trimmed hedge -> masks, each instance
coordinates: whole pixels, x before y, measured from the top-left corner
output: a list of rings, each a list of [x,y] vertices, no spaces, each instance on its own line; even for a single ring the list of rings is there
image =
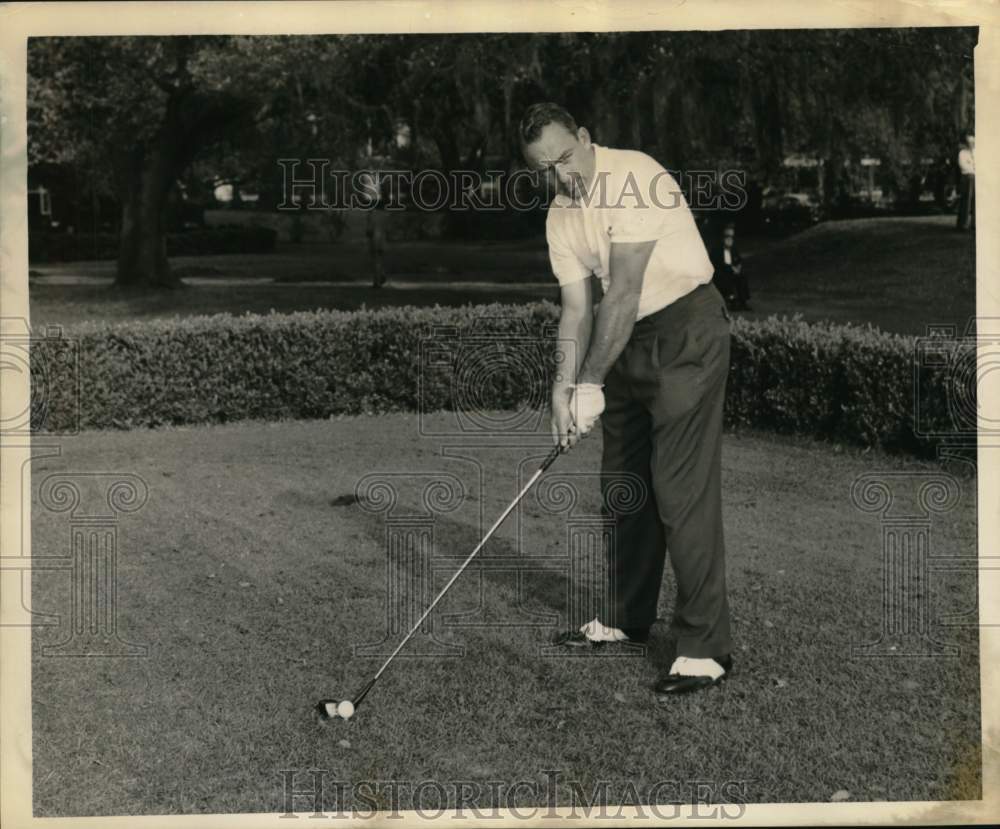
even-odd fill
[[[734,320],[731,363],[726,410],[728,423],[802,435],[872,448],[931,456],[942,438],[952,439],[970,432],[974,441],[975,426],[964,419],[961,404],[976,400],[974,379],[954,370],[976,353],[965,341],[946,339],[935,340],[891,334],[866,326],[807,323],[801,320],[771,318],[760,321]],[[928,352],[941,359],[923,359]]]
[[[248,225],[244,226],[222,226],[201,230],[195,230],[166,235],[167,256],[202,255],[214,255],[236,253],[265,253],[274,251],[278,232],[268,227]],[[33,263],[117,259],[119,251],[119,235],[114,233],[88,234],[84,233],[74,234],[31,231],[29,235],[29,261]]]
[[[473,405],[483,410],[516,409],[546,401],[552,373],[558,306],[544,301],[536,304],[304,312],[289,314],[195,317],[124,323],[84,323],[63,331],[63,338],[41,338],[31,349],[37,427],[53,431],[80,428],[126,428],[248,419],[323,418],[338,414],[455,410]],[[963,355],[961,342],[937,341],[945,358],[923,361],[918,338],[888,334],[874,329],[773,318],[762,321],[734,320],[727,411],[728,423],[892,450],[931,454],[935,442],[917,431],[956,434],[955,398],[958,393],[972,394],[970,378],[956,375],[951,366]],[[74,350],[78,360],[62,358]]]

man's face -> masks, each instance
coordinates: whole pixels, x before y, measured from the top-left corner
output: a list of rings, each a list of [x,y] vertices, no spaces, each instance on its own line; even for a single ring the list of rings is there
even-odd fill
[[[525,160],[534,169],[542,171],[553,171],[565,192],[575,199],[582,195],[581,188],[590,184],[595,174],[594,151],[588,131],[584,128],[579,128],[575,134],[559,123],[550,123],[544,127],[538,139],[524,148]]]
[[[975,139],[974,135],[969,134],[966,138],[969,149],[974,149],[975,145]]]
[[[735,240],[735,231],[731,229],[725,230],[723,235],[724,245],[728,248],[733,247]]]

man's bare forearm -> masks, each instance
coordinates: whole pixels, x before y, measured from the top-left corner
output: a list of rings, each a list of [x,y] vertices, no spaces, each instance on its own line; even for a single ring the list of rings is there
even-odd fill
[[[632,333],[637,316],[644,273],[656,241],[633,243],[612,243],[609,257],[610,287],[600,304],[588,352],[577,378],[578,383],[603,384],[606,376],[625,347]]]
[[[577,375],[577,382],[603,384],[604,379],[628,342],[635,324],[639,301],[639,294],[631,292],[615,295],[612,290],[601,301],[586,357]]]
[[[563,313],[560,318],[557,349],[561,356],[553,386],[553,397],[560,395],[567,395],[571,386],[576,382],[589,347],[594,323],[592,311],[588,309],[581,312]]]

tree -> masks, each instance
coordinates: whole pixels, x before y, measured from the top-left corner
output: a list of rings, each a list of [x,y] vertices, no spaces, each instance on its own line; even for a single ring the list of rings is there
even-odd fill
[[[752,107],[756,123],[769,126],[770,139],[757,142],[765,166],[773,167],[785,152],[807,152],[817,154],[824,162],[824,198],[831,204],[841,195],[844,162],[867,154],[882,158],[881,176],[898,190],[922,158],[952,153],[959,124],[953,114],[964,89],[971,84],[971,59],[976,37],[974,29],[912,29],[802,30],[756,32],[748,42],[749,66],[754,85],[768,84],[768,94],[757,97]],[[964,99],[966,116],[971,116],[971,105]]]
[[[806,152],[824,159],[826,198],[835,200],[845,160],[872,153],[883,158],[883,175],[902,182],[921,158],[953,154],[956,128],[970,125],[973,114],[971,60],[975,29],[931,29],[424,35],[141,37],[31,39],[29,47],[29,149],[31,160],[61,161],[88,172],[93,183],[113,181],[123,208],[117,284],[175,286],[164,251],[164,205],[176,181],[192,171],[263,189],[272,203],[280,200],[278,157],[329,158],[357,164],[362,146],[389,147],[399,119],[407,123],[413,135],[407,163],[449,172],[460,169],[483,171],[491,155],[518,161],[517,121],[526,104],[542,99],[562,101],[602,144],[646,149],[670,169],[738,164],[766,178],[779,171],[787,153]]]
[[[49,160],[73,164],[114,182],[121,207],[121,234],[116,280],[118,286],[176,287],[180,281],[171,273],[165,251],[164,212],[170,191],[196,159],[222,149],[231,157],[253,152],[281,125],[287,144],[309,131],[305,119],[294,117],[306,110],[318,83],[314,82],[308,96],[301,87],[305,72],[327,69],[337,56],[336,43],[323,38],[300,38],[208,36],[204,37],[96,37],[35,39],[29,47],[29,145],[32,161]],[[336,83],[333,77],[320,71],[316,75],[320,87]]]

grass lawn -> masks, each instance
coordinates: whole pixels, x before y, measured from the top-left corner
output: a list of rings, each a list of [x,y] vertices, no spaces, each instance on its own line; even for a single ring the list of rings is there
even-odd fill
[[[540,288],[511,287],[483,284],[460,284],[405,288],[397,286],[375,290],[368,286],[314,285],[299,287],[272,284],[254,285],[219,284],[199,284],[177,291],[135,295],[124,295],[103,285],[31,286],[30,308],[31,322],[34,329],[51,323],[68,324],[89,319],[116,321],[208,314],[251,312],[261,314],[327,309],[355,310],[363,307],[457,305],[498,302],[523,303],[547,299],[558,303],[558,289],[554,287]]]
[[[443,282],[500,282],[535,283],[552,281],[546,245],[542,237],[532,239],[508,241],[441,242],[436,240],[391,242],[385,249],[384,264],[388,273],[397,281],[426,283]],[[214,256],[181,256],[170,259],[172,266],[182,278],[256,279],[267,278],[287,283],[302,282],[371,283],[369,254],[366,241],[348,238],[338,242],[278,243],[276,251],[268,254],[230,254]],[[32,266],[40,276],[73,276],[110,279],[114,275],[115,263],[110,261],[84,261],[86,262],[41,264]]]
[[[545,298],[558,302],[558,290],[549,272],[544,239],[512,243],[460,243],[413,242],[391,245],[386,261],[392,282],[380,291],[371,288],[365,249],[359,242],[283,246],[274,255],[177,258],[173,264],[192,281],[186,290],[149,294],[121,294],[104,284],[113,274],[113,262],[89,262],[39,266],[29,288],[33,326],[91,319],[122,319],[250,311],[260,313],[331,308],[354,309],[360,306],[458,304],[500,301],[517,303]],[[743,242],[753,297],[751,317],[801,314],[808,320],[870,323],[898,333],[923,334],[928,323],[953,323],[962,329],[975,312],[975,270],[973,237],[955,232],[950,216],[829,221],[788,239],[773,241],[749,239]],[[49,279],[76,280],[79,284],[46,284]]]
[[[183,290],[145,293],[120,292],[108,284],[114,274],[114,263],[105,261],[49,264],[32,267],[40,278],[30,280],[30,309],[32,325],[66,324],[89,319],[121,320],[220,313],[284,313],[321,308],[352,310],[362,307],[455,305],[496,302],[521,303],[546,299],[558,303],[559,288],[550,274],[544,239],[517,243],[487,242],[460,244],[429,242],[401,242],[390,246],[386,261],[391,282],[380,290],[372,289],[366,245],[357,241],[292,245],[283,243],[274,254],[174,258],[172,264],[188,282]]]
[[[881,529],[877,517],[852,508],[849,493],[856,476],[873,471],[918,472],[934,468],[917,462],[755,434],[727,435],[723,459],[731,599],[737,645],[735,674],[722,688],[659,706],[649,688],[670,662],[671,643],[664,625],[656,625],[648,656],[553,658],[541,648],[567,620],[565,568],[525,572],[519,601],[515,573],[468,571],[434,614],[442,638],[466,647],[462,658],[399,657],[351,722],[317,723],[310,709],[317,698],[355,692],[382,660],[354,655],[353,647],[385,636],[385,520],[357,505],[332,505],[370,471],[403,471],[396,514],[420,511],[417,472],[455,474],[468,485],[468,498],[434,525],[435,556],[465,556],[516,491],[519,452],[494,448],[476,454],[484,469],[482,485],[471,463],[441,454],[441,441],[418,437],[416,416],[91,433],[65,439],[61,457],[35,462],[34,486],[57,470],[115,470],[140,474],[150,486],[148,504],[119,521],[119,634],[151,648],[148,659],[45,659],[40,648],[64,639],[64,631],[36,628],[33,639],[34,807],[38,816],[161,813],[281,812],[283,769],[327,769],[327,813],[335,810],[334,780],[475,781],[540,781],[554,769],[588,793],[605,780],[613,804],[630,782],[641,793],[658,781],[678,781],[672,797],[690,802],[692,781],[735,784],[736,798],[752,802],[825,801],[841,790],[853,801],[980,798],[979,645],[976,628],[934,628],[935,638],[961,646],[958,659],[854,659],[849,648],[878,638],[881,615]],[[486,558],[566,554],[567,519],[548,515],[531,496],[488,545]],[[975,479],[964,478],[960,506],[933,521],[932,554],[974,555],[976,532]],[[580,472],[581,511],[595,512],[600,438],[596,435],[550,469],[548,477]],[[973,609],[977,589],[972,575],[935,576],[929,585],[935,614]],[[43,510],[36,497],[32,533],[34,555],[66,555],[70,519]],[[35,571],[32,605],[39,612],[66,613],[69,588],[67,573]],[[436,592],[459,563],[451,558],[433,571]],[[909,509],[918,484],[898,483],[901,510]],[[672,577],[667,574],[660,611],[668,618],[672,604]],[[441,624],[466,610],[465,624]]]
[[[938,216],[862,219],[823,223],[763,250],[749,259],[747,270],[751,281],[753,316],[802,313],[807,320],[828,319],[839,322],[870,323],[887,331],[923,335],[928,324],[957,324],[960,334],[975,313],[975,237],[955,231],[954,216]]]

